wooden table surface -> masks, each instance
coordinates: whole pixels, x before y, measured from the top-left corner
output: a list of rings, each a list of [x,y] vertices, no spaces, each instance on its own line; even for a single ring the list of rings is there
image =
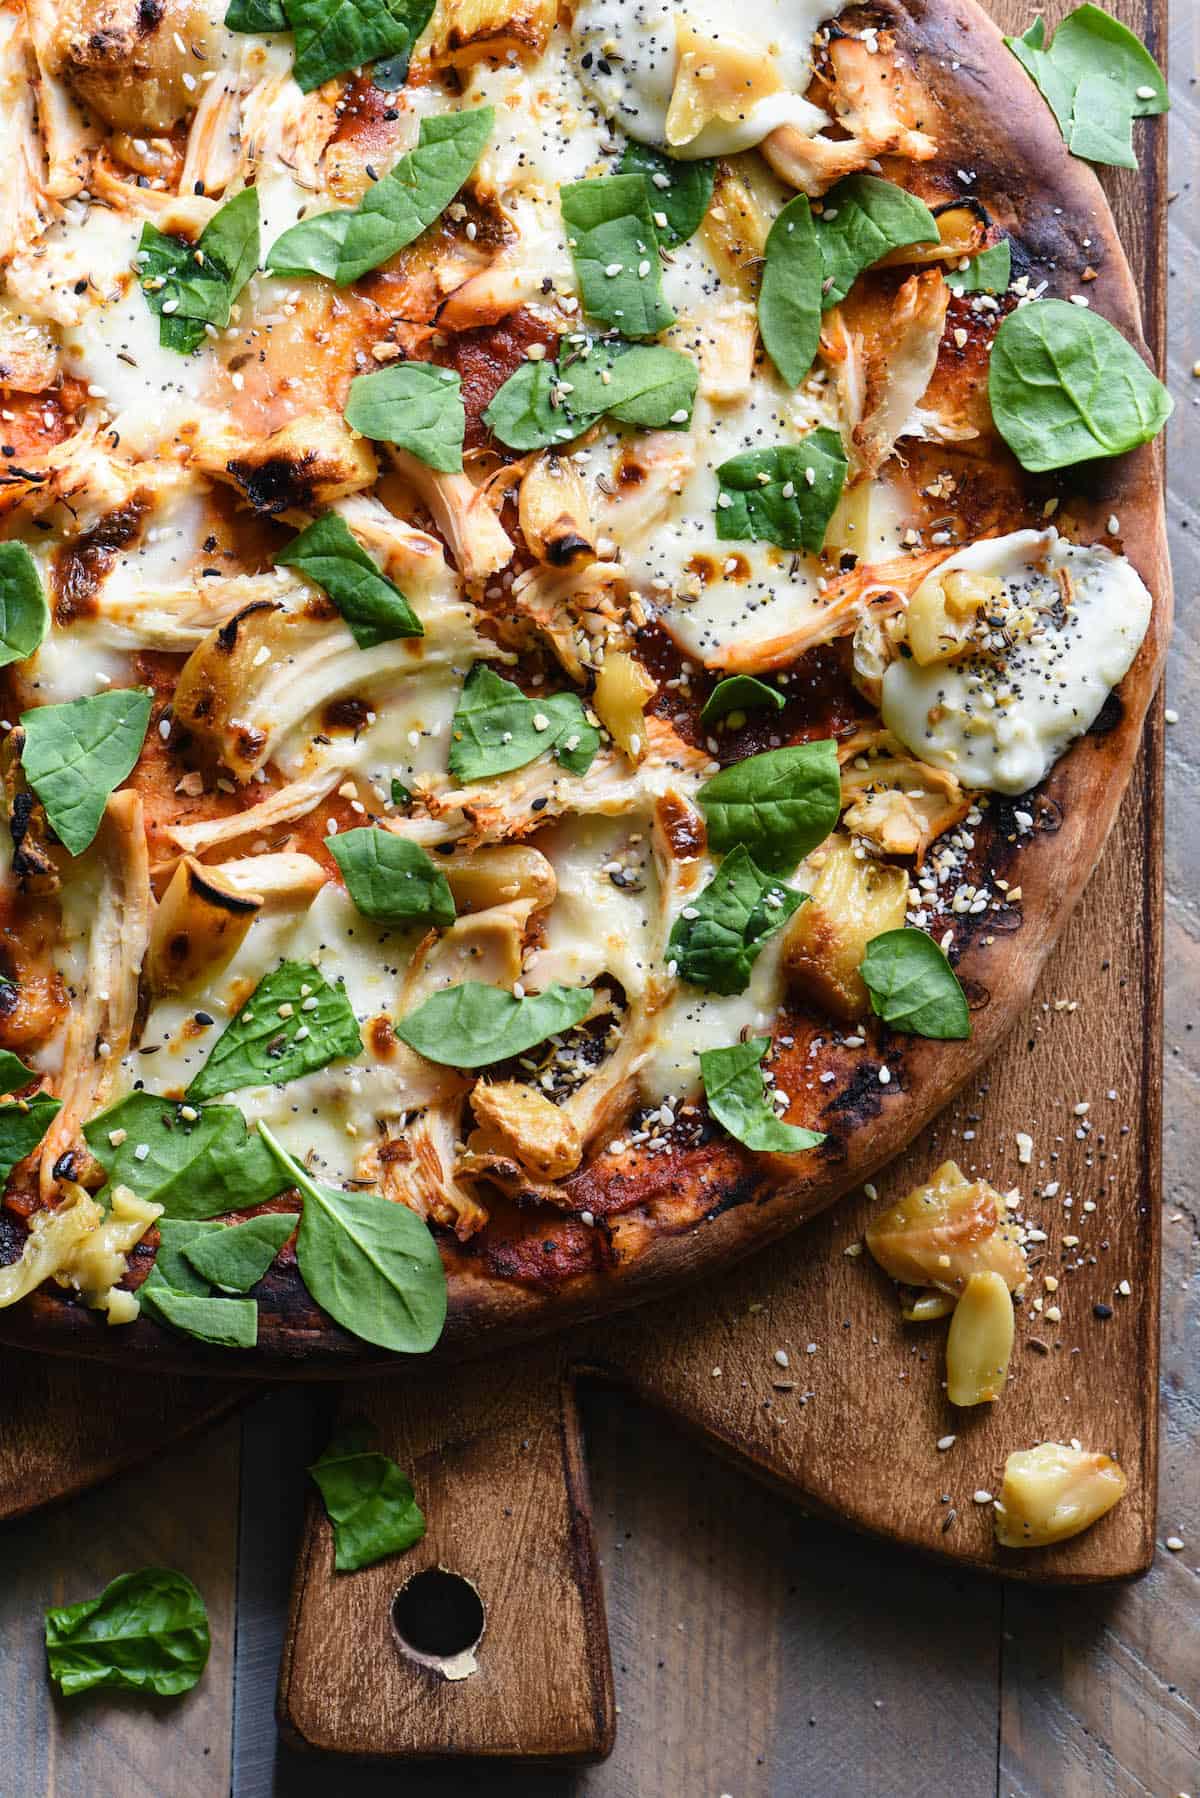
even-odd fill
[[[402,1789],[408,1798],[709,1798],[916,1798],[1169,1798],[1200,1793],[1200,1371],[1197,1367],[1200,1215],[1200,1040],[1200,751],[1193,724],[1200,698],[1200,641],[1185,639],[1200,583],[1200,333],[1200,157],[1200,6],[1175,0],[1170,54],[1175,108],[1171,118],[1170,385],[1179,406],[1171,429],[1169,510],[1180,621],[1167,694],[1180,719],[1167,730],[1166,1123],[1161,1539],[1182,1538],[1182,1552],[1161,1550],[1149,1577],[1132,1587],[1057,1595],[949,1574],[807,1519],[621,1396],[595,1391],[586,1404],[590,1469],[621,1718],[612,1760],[576,1774],[365,1770],[294,1755],[277,1744],[273,1715],[276,1670],[308,1462],[324,1437],[330,1394],[293,1389],[259,1401],[232,1422],[93,1494],[8,1526],[0,1595],[0,1790],[6,1798],[239,1798],[370,1798]],[[46,1683],[39,1625],[44,1607],[93,1592],[122,1568],[159,1560],[184,1566],[206,1594],[213,1626],[213,1657],[199,1689],[174,1707],[87,1700],[55,1705]]]

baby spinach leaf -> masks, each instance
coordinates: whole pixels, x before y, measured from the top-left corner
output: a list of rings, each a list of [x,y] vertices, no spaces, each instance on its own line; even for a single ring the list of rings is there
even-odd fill
[[[441,1334],[446,1312],[446,1278],[436,1241],[423,1221],[408,1207],[371,1192],[348,1192],[318,1184],[282,1147],[264,1125],[260,1132],[305,1203],[296,1247],[300,1271],[311,1296],[336,1322],[363,1340],[403,1353],[424,1353],[434,1346]]]
[[[629,140],[618,167],[621,174],[641,174],[647,182],[649,206],[659,242],[668,250],[691,238],[702,221],[712,198],[716,165],[713,159],[677,160],[650,146]]]
[[[568,988],[554,983],[539,994],[517,998],[508,990],[476,981],[442,989],[394,1024],[395,1033],[420,1055],[439,1064],[465,1068],[484,1067],[520,1054],[578,1023],[590,1008],[594,997],[590,988]]]
[[[282,0],[231,0],[224,19],[225,28],[234,32],[266,35],[288,31],[290,26]]]
[[[459,373],[430,364],[415,361],[395,363],[380,371],[355,377],[351,382],[344,416],[349,425],[371,439],[391,442],[408,451],[436,471],[461,472],[465,417]]]
[[[38,1146],[61,1107],[61,1101],[45,1093],[38,1093],[28,1100],[15,1100],[0,1104],[0,1191],[5,1186],[15,1166]]]
[[[600,746],[600,732],[588,720],[583,704],[578,695],[568,690],[547,696],[543,709],[550,718],[552,730],[556,728],[555,758],[569,773],[579,776],[586,774]]]
[[[109,1186],[126,1185],[143,1199],[163,1205],[166,1218],[194,1219],[255,1206],[285,1190],[275,1162],[257,1135],[248,1131],[242,1113],[234,1106],[210,1105],[198,1110],[146,1092],[133,1092],[85,1124],[83,1133],[90,1149],[105,1169]]]
[[[673,925],[667,947],[667,964],[675,963],[678,977],[706,990],[725,995],[742,993],[748,985],[755,960],[768,936],[785,923],[808,895],[792,890],[758,868],[748,851],[740,844],[731,851],[708,886],[684,909]]]
[[[359,647],[366,650],[391,639],[424,635],[423,627],[400,589],[383,574],[337,513],[328,512],[308,526],[275,558],[279,564],[295,568],[325,591],[345,620]]]
[[[701,723],[712,724],[732,713],[767,709],[782,710],[787,702],[783,693],[751,676],[737,675],[720,681],[706,701],[700,715]]]
[[[257,1346],[258,1308],[254,1300],[216,1297],[175,1290],[170,1287],[156,1268],[138,1290],[138,1301],[152,1318],[212,1346],[245,1349]]]
[[[158,1288],[164,1286],[178,1294],[207,1297],[210,1293],[210,1282],[196,1271],[187,1257],[187,1250],[208,1238],[219,1236],[227,1227],[222,1223],[209,1221],[173,1219],[163,1217],[157,1224],[160,1239],[151,1272]],[[139,1300],[145,1300],[149,1278],[138,1291]],[[273,1177],[280,1183],[285,1177],[273,1163]],[[148,1310],[154,1315],[152,1292]]]
[[[246,1292],[263,1277],[299,1222],[299,1213],[266,1213],[236,1225],[223,1226],[195,1238],[183,1250],[184,1257],[204,1281],[227,1292]]]
[[[325,839],[326,846],[336,861],[355,906],[363,916],[389,925],[427,922],[445,927],[455,920],[456,907],[444,874],[418,845],[381,827],[360,827]]]
[[[717,469],[719,488],[716,516],[717,536],[724,541],[769,541],[785,549],[803,549],[813,554],[820,552],[827,527],[843,490],[848,464],[839,432],[822,426],[808,434],[800,443],[750,450],[723,462]]]
[[[45,638],[50,622],[48,606],[36,563],[25,545],[15,541],[0,542],[0,667],[29,657]]]
[[[406,810],[412,806],[413,794],[398,778],[392,777],[390,784],[390,798],[393,805]]]
[[[729,1047],[700,1052],[699,1061],[709,1113],[737,1140],[756,1152],[793,1153],[817,1147],[824,1139],[823,1134],[782,1122],[767,1100],[761,1062],[770,1045],[769,1037],[758,1037]]]
[[[691,419],[698,379],[697,366],[689,356],[664,346],[594,340],[582,350],[571,344],[556,364],[525,361],[499,389],[483,414],[483,420],[504,445],[522,452],[573,439],[606,414],[622,423],[649,428],[685,428]]]
[[[940,1040],[968,1038],[971,1033],[969,1011],[964,991],[940,946],[918,928],[904,927],[881,934],[869,942],[860,970],[876,1014],[896,1031]]]
[[[259,255],[259,201],[256,188],[245,188],[216,212],[195,243],[161,232],[150,222],[144,223],[136,257],[141,288],[152,311],[158,316],[160,346],[185,353],[193,351],[205,340],[207,324],[222,328],[229,323],[233,304],[257,266]]]
[[[706,819],[710,848],[724,854],[743,844],[761,869],[792,869],[836,827],[841,807],[840,775],[835,741],[825,739],[761,753],[724,769],[700,788],[697,798]]]
[[[902,187],[872,175],[854,174],[840,181],[824,198],[822,212],[816,219],[816,235],[822,263],[822,307],[827,309],[845,299],[858,275],[896,248],[919,243],[937,242],[939,233],[935,219],[925,204]]]
[[[343,287],[384,262],[412,242],[439,217],[470,176],[495,122],[493,108],[484,107],[462,112],[436,115],[421,120],[417,147],[400,158],[386,177],[373,184],[358,207],[325,212],[292,227],[273,243],[266,259],[269,272],[285,276],[323,275]]]
[[[79,855],[90,845],[98,830],[108,797],[132,770],[137,761],[149,722],[153,695],[146,689],[114,689],[61,704],[40,706],[20,715],[25,737],[22,758],[24,774],[44,806],[48,820],[70,854]]]
[[[620,174],[570,183],[559,189],[562,211],[585,313],[630,338],[653,337],[674,321],[675,315],[663,297],[657,233],[651,214],[646,181],[641,174]]]
[[[433,0],[284,0],[288,22],[295,34],[294,78],[303,92],[310,92],[331,78],[380,58],[402,56],[407,60],[433,9]]]
[[[0,1094],[10,1094],[27,1086],[39,1077],[35,1071],[27,1067],[15,1054],[8,1050],[0,1050]]]
[[[531,700],[514,684],[495,674],[485,663],[475,663],[468,675],[451,725],[450,772],[462,783],[488,778],[522,767],[544,752],[553,750],[559,763],[575,774],[585,773],[599,745],[599,734],[588,722],[577,695],[564,693]]]
[[[799,386],[811,368],[817,352],[821,328],[823,263],[809,202],[805,195],[798,195],[782,208],[768,234],[758,305],[758,321],[763,344],[784,381],[792,388]]]
[[[195,1586],[183,1574],[164,1568],[149,1567],[118,1576],[95,1598],[45,1612],[45,1637],[50,1678],[65,1698],[97,1688],[121,1689],[175,1696],[194,1688],[205,1668],[210,1648],[210,1631],[204,1602]]]
[[[1162,429],[1174,408],[1170,395],[1119,331],[1105,319],[1087,309],[1057,300],[1042,300],[1022,307],[1005,317],[993,343],[989,375],[989,397],[996,426],[1025,469],[1040,472],[1120,454],[1152,439]]]
[[[394,1461],[368,1447],[370,1436],[366,1424],[354,1423],[343,1428],[308,1470],[320,1490],[334,1532],[335,1566],[338,1571],[356,1570],[413,1547],[425,1535],[425,1519],[416,1501],[411,1483]]]
[[[1004,41],[1039,88],[1054,113],[1067,146],[1077,157],[1130,169],[1138,166],[1132,147],[1132,119],[1162,113],[1170,107],[1165,79],[1143,44],[1124,25],[1093,4],[1078,6],[1058,27],[1049,50],[1045,48],[1045,20],[1038,17],[1022,37],[1006,37]]]
[[[280,1084],[321,1069],[332,1061],[359,1055],[363,1045],[351,1005],[342,984],[331,985],[312,963],[285,962],[267,974],[213,1046],[205,1065],[187,1087],[187,1100],[194,1102],[249,1086]]]
[[[1012,272],[1011,244],[1005,237],[1000,242],[981,251],[969,259],[966,267],[948,271],[946,277],[952,292],[957,295],[978,292],[998,295],[1006,292],[1011,282]]]

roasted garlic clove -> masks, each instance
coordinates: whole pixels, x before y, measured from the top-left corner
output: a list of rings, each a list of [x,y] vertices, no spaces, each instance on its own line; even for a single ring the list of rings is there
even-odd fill
[[[548,908],[556,896],[557,884],[553,866],[542,852],[531,845],[511,843],[488,845],[461,852],[444,862],[442,866],[459,914],[473,913],[524,899],[533,899],[539,909]]]
[[[582,476],[573,461],[548,451],[533,461],[521,482],[518,505],[519,519],[527,547],[535,558],[557,568],[569,567],[596,558],[596,532],[591,520],[586,489]]]
[[[1004,1390],[1014,1334],[1013,1304],[1005,1277],[996,1271],[972,1273],[953,1313],[946,1345],[947,1394],[952,1405],[967,1407],[998,1400]]]
[[[634,762],[640,761],[646,744],[644,707],[656,691],[656,682],[640,662],[626,652],[609,652],[597,675],[592,704],[603,725],[623,752]]]
[[[263,894],[248,890],[216,868],[207,867],[186,856],[178,864],[153,917],[143,973],[151,994],[184,992],[228,963],[240,946],[263,905]]]
[[[908,877],[905,870],[856,855],[849,838],[839,834],[830,837],[813,861],[821,864],[811,887],[811,900],[794,914],[784,940],[783,961],[789,983],[812,998],[818,1007],[850,1023],[870,1012],[869,998],[859,970],[869,940],[904,924],[907,907]],[[929,1283],[923,1274],[911,1283],[922,1285]]]
[[[912,1286],[934,1286],[957,1297],[973,1273],[993,1270],[1001,1275],[1010,1291],[1015,1291],[1026,1281],[1026,1263],[1016,1227],[1009,1219],[1002,1197],[985,1181],[968,1181],[954,1161],[946,1161],[935,1171],[928,1184],[914,1189],[869,1225],[866,1234],[867,1246],[875,1259],[893,1279]]]
[[[1105,1454],[1049,1442],[1008,1455],[1001,1492],[994,1506],[996,1535],[999,1545],[1012,1548],[1040,1547],[1063,1541],[1085,1530],[1112,1508],[1124,1496],[1128,1482],[1122,1467]]]
[[[935,574],[925,581],[910,600],[907,617],[907,640],[915,660],[923,666],[954,659],[970,648],[977,619],[1000,601],[1003,593],[1002,583],[994,577],[958,570],[945,574]]]
[[[952,1314],[955,1308],[955,1300],[951,1295],[937,1290],[926,1290],[917,1294],[909,1304],[902,1303],[901,1314],[905,1322],[920,1323],[938,1321]]]

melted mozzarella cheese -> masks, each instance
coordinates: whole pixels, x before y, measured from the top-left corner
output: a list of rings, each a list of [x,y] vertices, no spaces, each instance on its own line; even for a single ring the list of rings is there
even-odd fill
[[[530,987],[539,991],[555,981],[569,986],[591,984],[604,972],[614,976],[630,1001],[641,997],[652,966],[660,898],[645,820],[635,816],[612,818],[596,816],[568,819],[537,835],[537,846],[552,860],[558,883],[558,893],[547,914],[542,942],[527,961],[524,978]]]
[[[752,97],[745,112],[713,119],[676,153],[686,158],[730,155],[755,146],[773,128],[788,122],[811,134],[828,122],[824,113],[802,98],[812,76],[812,43],[817,27],[840,11],[845,0],[759,0],[752,8],[733,0],[586,0],[575,16],[573,37],[581,77],[606,114],[638,141],[659,145],[667,143],[667,117],[681,58],[676,32],[683,25],[690,40],[748,54],[779,83],[775,91]]]
[[[1152,597],[1129,562],[1104,548],[1075,546],[1051,531],[1019,533],[969,546],[942,565],[938,578],[957,570],[1001,579],[1007,599],[1031,610],[1034,624],[1007,646],[995,635],[992,646],[954,662],[922,667],[909,658],[893,661],[882,678],[882,712],[885,724],[920,760],[953,771],[967,787],[1019,794],[1036,786],[1073,741],[1093,724],[1111,690],[1123,679],[1141,646],[1151,615]]]
[[[163,996],[152,1004],[138,1048],[122,1065],[126,1088],[139,1079],[158,1092],[184,1088],[202,1067],[221,1030],[244,1005],[247,992],[283,960],[313,962],[331,980],[342,979],[359,1024],[394,1011],[400,982],[423,931],[383,928],[363,918],[339,884],[329,882],[306,910],[282,909],[258,916],[231,962],[198,994]],[[352,1062],[339,1062],[283,1085],[244,1089],[229,1097],[251,1122],[266,1121],[300,1159],[310,1154],[323,1177],[341,1181],[352,1176],[357,1160],[376,1138],[378,1120],[396,1122],[411,1106],[411,1097],[389,1064],[373,1058],[369,1033],[364,1031],[364,1052]],[[214,1026],[197,1032],[194,1023],[197,1007],[216,1020]]]

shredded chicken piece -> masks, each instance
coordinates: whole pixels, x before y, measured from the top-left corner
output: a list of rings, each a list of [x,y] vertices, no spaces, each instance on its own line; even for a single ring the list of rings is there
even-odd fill
[[[497,517],[491,492],[487,486],[476,487],[467,474],[437,472],[406,451],[393,448],[389,452],[396,467],[429,510],[445,538],[461,577],[468,586],[476,585],[507,566],[512,559],[514,546]]]
[[[135,219],[149,219],[161,232],[197,238],[219,208],[217,199],[193,193],[172,193],[138,184],[102,149],[95,155],[88,186],[95,198],[113,210],[124,213]]]
[[[79,192],[86,184],[91,154],[99,142],[99,134],[88,122],[61,75],[61,63],[57,39],[63,22],[55,0],[25,0],[25,9],[36,66],[35,82],[38,123],[46,158],[45,193],[52,199],[63,200]]]
[[[140,971],[149,939],[152,903],[142,801],[139,795],[126,789],[110,797],[93,848],[72,869],[93,897],[85,976],[67,1018],[62,1069],[54,1084],[63,1104],[42,1144],[39,1180],[42,1200],[50,1203],[57,1189],[56,1163],[77,1142],[82,1126],[109,1098],[120,1061],[129,1052],[137,1009]]]
[[[386,1138],[369,1152],[360,1164],[361,1177],[377,1179],[384,1196],[406,1205],[425,1221],[452,1229],[459,1241],[467,1241],[488,1221],[488,1211],[456,1173],[456,1159],[461,1126],[463,1098],[461,1092],[428,1107],[405,1125],[402,1135]]]
[[[728,672],[758,672],[787,666],[804,651],[854,632],[865,616],[883,617],[899,610],[924,578],[953,552],[941,549],[877,564],[864,564],[828,583],[810,617],[773,639],[725,647],[713,662]]]
[[[47,328],[32,321],[11,307],[5,298],[0,297],[0,388],[27,394],[45,393],[54,383],[59,373],[58,349]]]
[[[617,563],[595,561],[580,569],[559,570],[544,566],[528,569],[514,581],[510,594],[518,615],[529,622],[545,639],[565,671],[575,681],[583,681],[587,669],[596,666],[602,653],[627,641],[628,580]]]
[[[875,477],[892,452],[930,383],[935,369],[951,292],[940,270],[932,269],[911,277],[900,289],[879,331],[869,338],[831,326],[826,337],[847,425],[855,480]]]
[[[810,137],[792,124],[780,126],[765,137],[761,149],[768,163],[783,180],[812,197],[822,195],[843,176],[869,167],[880,155],[896,155],[920,162],[931,160],[938,153],[934,139],[918,127],[932,111],[932,104],[916,77],[899,60],[891,33],[879,37],[875,55],[860,38],[835,38],[828,47],[829,89],[825,104],[847,136],[835,139],[822,133]]]
[[[515,1081],[489,1082],[482,1080],[476,1084],[470,1101],[479,1128],[539,1178],[550,1180],[564,1178],[579,1165],[583,1147],[578,1130],[566,1111],[533,1087]]]
[[[919,864],[933,841],[960,822],[972,805],[954,774],[926,765],[913,757],[885,730],[864,730],[839,745],[844,826],[856,836],[866,839],[882,855],[913,856]]]
[[[0,174],[0,263],[6,262],[15,251],[37,239],[48,220],[48,208],[43,197],[41,140],[38,135],[34,106],[34,57],[28,27],[22,13],[7,11],[0,14],[0,112],[7,124],[3,170]]]
[[[208,871],[217,876],[234,892],[260,898],[264,904],[310,902],[330,877],[326,868],[313,857],[295,851],[283,851],[238,858],[211,865]]]
[[[344,778],[348,764],[335,753],[315,770],[277,790],[261,802],[242,811],[192,825],[172,824],[167,827],[168,835],[187,853],[202,854],[250,835],[267,833],[281,825],[295,821],[311,812]]]

